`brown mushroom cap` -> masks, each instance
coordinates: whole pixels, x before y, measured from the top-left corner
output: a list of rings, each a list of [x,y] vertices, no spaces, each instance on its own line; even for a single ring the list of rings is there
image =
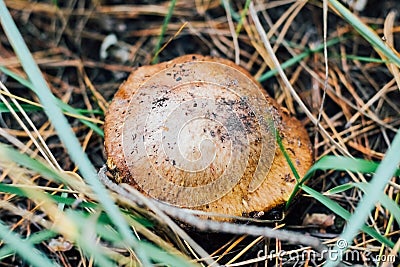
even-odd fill
[[[122,84],[113,99],[106,115],[104,128],[107,165],[114,174],[115,181],[127,183],[155,198],[174,205],[227,215],[239,216],[253,212],[266,211],[287,201],[296,183],[294,176],[283,154],[277,146],[274,133],[276,128],[286,149],[300,176],[304,175],[313,162],[311,146],[307,132],[298,120],[289,116],[262,88],[246,70],[225,59],[192,55],[186,55],[170,61],[151,66],[140,67],[132,72],[127,81]]]

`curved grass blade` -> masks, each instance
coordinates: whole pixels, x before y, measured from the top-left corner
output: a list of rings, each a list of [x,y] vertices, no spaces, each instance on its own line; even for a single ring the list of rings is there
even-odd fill
[[[347,221],[351,219],[352,215],[351,213],[342,207],[336,202],[327,197],[313,189],[307,186],[303,185],[301,188],[315,199],[317,200],[328,208],[336,214]],[[373,228],[367,226],[363,224],[361,227],[361,230],[374,238],[380,242],[392,248],[394,247],[394,243],[379,233]]]
[[[81,211],[76,211],[70,209],[66,211],[68,217],[75,222],[75,224],[79,226],[79,235],[77,235],[77,239],[75,241],[84,252],[85,250],[85,255],[90,255],[94,260],[96,266],[102,266],[106,267],[111,266],[116,266],[112,259],[108,256],[106,252],[106,248],[100,243],[96,245],[98,237],[96,231],[103,222],[99,222],[99,218],[101,214],[101,210],[96,210],[92,213],[85,213]],[[123,237],[118,234],[118,232],[114,232],[113,241],[122,241]]]
[[[399,224],[400,222],[400,208],[397,203],[382,192],[380,197],[379,198],[379,203],[381,203],[383,207],[384,207],[390,211],[390,212],[394,217],[397,221]],[[340,193],[355,187],[361,189],[364,193],[368,192],[370,185],[367,183],[346,183],[348,184],[341,185],[331,189],[327,191],[327,194],[333,194]]]
[[[335,187],[326,191],[326,194],[329,195],[338,194],[346,191],[351,189],[355,187],[354,184],[355,183],[347,183]]]
[[[151,256],[152,260],[164,266],[185,267],[189,267],[200,266],[196,264],[192,264],[182,258],[181,258],[177,256],[173,256],[157,247],[149,243],[143,242],[141,242],[142,246],[148,251]]]
[[[397,132],[384,158],[378,167],[363,197],[360,201],[353,215],[349,220],[348,225],[341,234],[341,238],[349,244],[352,244],[352,240],[364,223],[370,211],[379,200],[380,194],[376,194],[376,192],[383,192],[386,185],[391,178],[398,173],[398,168],[400,161],[400,132]],[[336,266],[340,259],[333,260],[329,258],[325,266],[331,267]],[[344,252],[336,244],[334,249],[340,252]]]
[[[26,239],[24,240],[32,245],[37,244],[54,237],[58,234],[57,233],[53,231],[49,230],[45,230],[38,232],[34,233]],[[13,248],[8,245],[7,245],[0,249],[0,261],[10,256],[11,256],[16,252]]]
[[[328,0],[332,7],[339,12],[340,15],[349,23],[371,44],[373,48],[378,50],[384,54],[387,58],[399,67],[400,67],[400,60],[399,56],[397,56],[393,50],[389,48],[373,30],[362,22],[359,18],[352,13],[344,6],[340,2],[336,0]]]
[[[127,244],[132,247],[138,257],[144,266],[151,266],[147,253],[140,247],[137,239],[133,235],[127,223],[118,209],[116,205],[111,199],[104,185],[98,180],[96,170],[83,150],[79,142],[57,104],[57,100],[51,92],[38,67],[28,49],[3,0],[0,0],[0,19],[3,29],[7,36],[22,65],[34,87],[47,115],[51,121],[74,163],[79,166],[79,169],[85,179],[99,198],[99,199],[105,210],[110,217]]]
[[[23,258],[27,261],[34,266],[43,267],[49,267],[60,266],[52,262],[49,259],[45,257],[37,251],[31,243],[26,240],[21,239],[17,234],[13,232],[0,220],[0,239],[17,253]]]
[[[312,166],[300,181],[295,187],[288,201],[286,206],[289,206],[294,197],[298,192],[300,190],[300,186],[312,177],[316,171],[320,170],[323,171],[328,170],[345,171],[365,173],[373,173],[378,169],[379,163],[363,159],[353,158],[341,156],[333,156],[329,155],[323,157]],[[394,176],[400,176],[400,169],[396,169]]]

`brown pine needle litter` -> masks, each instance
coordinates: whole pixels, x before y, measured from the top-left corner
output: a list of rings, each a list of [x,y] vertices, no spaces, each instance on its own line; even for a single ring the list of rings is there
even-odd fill
[[[151,264],[161,266],[322,266],[333,257],[334,249],[343,245],[347,250],[340,264],[367,266],[399,266],[400,241],[399,214],[400,183],[398,170],[387,184],[379,202],[369,213],[365,225],[349,243],[340,236],[364,195],[378,164],[384,159],[400,126],[400,13],[400,2],[396,0],[312,1],[279,0],[271,1],[249,1],[209,0],[173,1],[67,0],[5,0],[6,5],[51,90],[83,150],[99,172],[99,176]],[[166,205],[149,198],[130,186],[113,184],[103,166],[106,162],[103,131],[104,117],[114,93],[133,69],[151,64],[154,59],[164,62],[186,54],[197,54],[229,59],[250,72],[273,98],[305,126],[310,137],[316,162],[327,155],[344,156],[364,167],[342,166],[321,168],[308,178],[307,187],[297,186],[301,190],[288,206],[243,217],[223,218],[223,222],[205,219],[216,215]],[[4,30],[0,27],[0,142],[8,146],[0,145],[0,266],[16,266],[39,265],[22,254],[10,241],[19,237],[22,245],[28,244],[33,256],[45,258],[43,267],[49,263],[60,266],[143,266],[142,255],[127,244],[99,204],[101,197],[95,194],[68,153],[48,117]],[[341,1],[348,10],[380,37],[385,50],[359,31],[357,25],[348,20],[334,6]],[[7,236],[11,229],[16,236]],[[323,218],[314,221],[305,218]]]

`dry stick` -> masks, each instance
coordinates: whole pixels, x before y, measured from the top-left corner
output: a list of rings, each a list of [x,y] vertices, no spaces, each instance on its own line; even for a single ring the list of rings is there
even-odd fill
[[[317,123],[320,124],[321,117],[323,110],[325,100],[326,96],[326,93],[328,85],[329,72],[328,65],[327,44],[327,26],[328,6],[328,2],[327,0],[323,0],[323,35],[324,49],[323,53],[324,53],[325,74],[323,96],[322,95],[321,105],[318,114]]]
[[[332,138],[329,134],[322,126],[312,114],[303,102],[299,96],[290,83],[287,77],[283,71],[276,56],[274,52],[263,28],[257,16],[253,3],[251,3],[249,9],[251,17],[255,24],[257,30],[261,38],[268,53],[284,83],[290,91],[293,97],[306,114],[308,118],[312,121],[314,125],[318,127],[323,134],[329,139],[331,143],[335,145],[343,154],[351,157],[348,151]]]
[[[198,246],[187,234],[168,217],[165,213],[202,231],[206,231],[221,232],[239,235],[244,235],[261,236],[278,239],[294,244],[300,244],[312,247],[320,252],[328,250],[326,246],[322,244],[318,238],[303,235],[296,232],[284,230],[279,230],[264,226],[246,225],[200,219],[183,209],[159,202],[155,200],[148,198],[132,187],[131,186],[129,192],[128,192],[118,185],[112,182],[105,174],[106,166],[103,166],[99,172],[99,177],[107,187],[119,194],[133,201],[139,205],[143,205],[152,210],[173,230],[174,230],[194,248],[197,250],[196,246]],[[207,255],[199,255],[207,260],[208,254],[204,252]]]
[[[193,226],[202,231],[222,232],[231,234],[242,235],[263,236],[269,238],[273,238],[282,240],[292,244],[300,244],[312,247],[320,252],[327,249],[325,245],[322,244],[318,238],[303,235],[296,232],[275,229],[265,226],[261,226],[263,227],[252,225],[237,224],[226,222],[220,222],[201,219],[189,213],[182,211],[182,209],[161,203],[156,203],[157,206],[165,208],[165,212],[177,219]]]
[[[325,75],[323,87],[323,93],[318,113],[317,122],[318,126],[320,124],[321,118],[323,112],[325,100],[327,92],[328,83],[329,75],[328,63],[327,46],[327,35],[328,5],[328,0],[323,0],[323,37],[324,49],[323,51],[324,55],[325,71]],[[315,129],[315,143],[316,143],[318,136],[317,131],[318,127],[316,128]],[[340,140],[339,138],[338,136],[338,140]]]
[[[132,188],[128,193],[125,189],[114,183],[106,176],[107,167],[105,164],[98,172],[99,179],[110,189],[122,196],[136,203],[141,206],[145,206],[151,210],[159,217],[161,221],[165,223],[192,247],[198,254],[208,265],[220,266],[213,261],[208,253],[200,246],[168,216],[163,212],[168,212],[171,207],[169,205],[165,210],[165,206],[161,206],[164,211],[159,209],[160,206],[157,207],[156,202],[148,198],[143,195],[138,191]]]

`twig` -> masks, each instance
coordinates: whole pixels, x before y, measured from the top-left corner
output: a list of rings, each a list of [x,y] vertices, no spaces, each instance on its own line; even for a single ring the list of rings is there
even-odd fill
[[[324,83],[323,94],[318,113],[317,122],[318,126],[320,124],[321,118],[323,112],[324,104],[327,92],[328,82],[329,76],[327,46],[327,38],[328,10],[328,0],[323,0],[323,35],[324,51],[323,49],[324,56],[325,74]]]
[[[146,206],[161,217],[159,218],[168,224],[173,230],[180,229],[176,232],[189,243],[193,248],[193,245],[190,240],[180,234],[182,233],[186,236],[187,234],[168,217],[165,213],[172,217],[177,219],[194,227],[201,231],[207,231],[220,232],[240,235],[263,236],[269,238],[274,238],[282,240],[292,244],[300,244],[312,247],[318,251],[321,252],[327,249],[317,238],[301,234],[291,231],[274,229],[266,226],[245,225],[226,222],[220,222],[201,219],[188,212],[183,209],[162,203],[146,197],[131,186],[128,192],[118,185],[109,180],[105,173],[106,168],[104,165],[99,172],[99,177],[107,187],[119,194],[130,199],[140,205]],[[203,256],[207,260],[208,254]]]

